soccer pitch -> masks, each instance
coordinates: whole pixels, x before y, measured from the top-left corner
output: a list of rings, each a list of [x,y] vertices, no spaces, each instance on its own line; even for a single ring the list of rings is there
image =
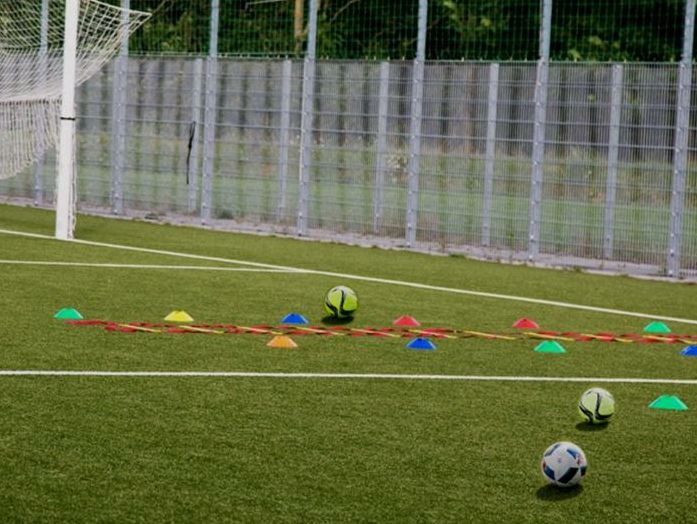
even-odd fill
[[[0,401],[3,415],[0,419],[0,506],[4,520],[40,522],[224,522],[687,522],[694,518],[695,435],[697,431],[697,359],[680,355],[685,344],[562,341],[566,354],[533,352],[539,342],[510,327],[520,317],[533,318],[546,331],[640,333],[652,319],[665,321],[675,334],[696,335],[695,286],[480,262],[464,259],[80,216],[76,235],[82,242],[60,242],[37,235],[52,235],[53,213],[0,205],[0,314]],[[108,331],[99,326],[77,326],[52,318],[57,309],[74,307],[90,320],[160,324],[172,310],[185,310],[201,325],[268,326],[272,332],[289,312],[303,313],[315,327],[324,328],[322,301],[326,289],[341,283],[357,290],[361,307],[342,335],[293,335],[298,349],[267,348],[271,335]],[[581,488],[563,491],[546,486],[538,468],[542,453],[553,441],[572,440],[585,451],[590,466]],[[435,338],[436,351],[407,350],[407,338],[360,336],[349,330],[389,327],[397,316],[412,315],[425,327],[505,334],[513,339]],[[617,400],[617,414],[606,428],[581,425],[575,406],[581,393],[593,385],[609,389]],[[691,409],[679,412],[648,409],[648,404],[662,394],[678,395]]]

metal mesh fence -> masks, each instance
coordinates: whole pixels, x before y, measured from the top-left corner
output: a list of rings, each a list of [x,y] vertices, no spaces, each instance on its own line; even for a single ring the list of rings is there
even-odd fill
[[[125,69],[114,63],[79,89],[80,206],[87,208],[154,218],[166,214],[179,220],[227,228],[255,229],[511,259],[669,275],[671,254],[678,248],[680,275],[697,277],[697,108],[691,62],[670,63],[681,58],[687,1],[669,1],[652,16],[646,1],[553,2],[550,62],[539,61],[541,12],[538,0],[429,1],[424,63],[418,59],[418,2],[383,2],[376,0],[322,1],[317,12],[316,58],[309,66],[306,54],[310,2],[219,2],[218,55],[208,56],[213,1],[184,3],[131,0],[131,7],[156,9],[155,21],[132,40]],[[49,199],[53,189],[51,168],[39,175],[29,171],[0,184],[0,195],[29,197]],[[685,162],[680,162],[681,134],[685,133]],[[648,57],[661,63],[622,62]],[[629,23],[645,29],[631,37]],[[128,95],[125,100],[116,95],[120,84]],[[162,56],[185,51],[190,56]]]
[[[663,266],[668,246],[677,65],[560,65],[551,67],[542,210],[541,255]],[[437,248],[486,247],[511,256],[526,250],[527,242],[536,67],[522,62],[503,65],[440,62],[427,65],[425,77],[417,240]],[[408,171],[411,68],[410,62],[323,62],[318,69],[313,125],[310,213],[310,229],[403,240]],[[300,126],[301,61],[223,60],[220,65],[213,212],[213,219],[294,231],[297,208],[298,150]],[[171,213],[199,216],[201,152],[192,160],[190,142],[192,123],[201,109],[201,101],[194,98],[196,78],[203,66],[201,59],[140,59],[129,62],[129,97],[124,195],[126,209],[158,214]],[[80,199],[84,207],[110,207],[111,161],[111,67],[81,88],[79,150],[81,166]],[[684,225],[683,269],[697,270],[697,172],[694,168],[696,130],[690,129],[690,165]],[[27,173],[2,184],[5,195],[33,195],[33,174]],[[43,190],[50,194],[53,180],[47,174]],[[613,86],[620,82],[620,95],[613,100]],[[611,127],[614,118],[620,123],[614,139]],[[614,182],[611,187],[608,174],[614,170]]]

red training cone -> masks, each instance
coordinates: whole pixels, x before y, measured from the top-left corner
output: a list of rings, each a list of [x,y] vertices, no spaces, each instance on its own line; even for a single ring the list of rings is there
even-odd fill
[[[534,320],[524,317],[519,319],[514,323],[512,327],[522,329],[537,329],[540,327]]]
[[[418,326],[422,325],[413,317],[408,315],[404,315],[399,317],[393,321],[393,325],[398,326]]]

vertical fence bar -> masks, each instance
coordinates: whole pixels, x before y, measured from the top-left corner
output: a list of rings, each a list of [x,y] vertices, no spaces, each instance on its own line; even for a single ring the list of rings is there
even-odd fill
[[[671,195],[669,241],[667,260],[667,271],[669,276],[678,277],[680,273],[680,262],[683,228],[683,218],[685,198],[685,191],[687,172],[690,107],[690,101],[692,86],[692,52],[694,37],[695,7],[695,0],[687,0],[685,11],[684,33],[682,57],[679,67],[676,126],[674,149],[672,191]]]
[[[115,63],[113,82],[111,137],[111,192],[110,197],[112,214],[122,215],[124,210],[123,193],[123,181],[125,166],[126,129],[126,114],[128,74],[128,41],[129,31],[124,31],[121,41],[119,55]],[[130,0],[121,0],[121,6],[123,10],[121,23],[125,25],[129,24],[129,16]]]
[[[428,8],[428,0],[419,0],[417,48],[416,56],[413,66],[411,112],[409,146],[409,152],[407,168],[406,243],[407,247],[413,247],[416,239],[418,220],[419,186],[421,143],[421,134],[423,103],[425,49],[427,28]]]
[[[39,53],[40,67],[40,76],[42,79],[46,76],[47,64],[48,35],[49,13],[49,0],[42,0],[41,8],[40,31],[40,44]],[[39,156],[35,165],[34,172],[34,204],[38,206],[43,204],[44,197],[43,184],[43,178],[45,163],[45,152]],[[43,144],[45,140],[43,136],[36,136],[36,144]],[[43,134],[43,129],[40,125],[36,132]]]
[[[537,67],[537,74],[534,99],[535,98],[531,186],[529,216],[528,260],[533,261],[537,258],[540,250],[541,216],[545,139],[549,67],[550,40],[551,34],[552,0],[544,0],[540,34],[540,55]]]
[[[218,37],[220,5],[218,0],[211,0],[211,12],[209,50],[206,67],[206,81],[204,111],[203,163],[201,215],[201,223],[205,225],[210,222],[212,214],[213,186],[213,176],[215,156],[215,146],[217,111],[216,112],[218,71]]]
[[[187,170],[188,192],[187,209],[190,214],[196,211],[198,202],[199,174],[199,131],[201,115],[201,101],[203,69],[203,63],[202,59],[198,58],[193,61],[192,68],[191,122],[190,135],[190,146]]]
[[[299,166],[299,196],[297,218],[297,235],[302,236],[307,234],[309,208],[310,178],[310,170],[312,162],[312,145],[314,106],[315,68],[318,0],[310,0],[310,11],[308,27],[308,37],[303,66],[303,76],[301,122],[301,142]]]
[[[623,65],[615,64],[612,68],[611,93],[609,138],[606,189],[604,216],[604,236],[603,253],[605,259],[611,259],[613,255],[614,235],[614,213],[616,201],[616,190],[619,153],[619,142],[623,95]]]
[[[282,70],[281,89],[281,106],[279,140],[279,149],[278,182],[279,186],[277,206],[277,222],[281,222],[284,218],[286,210],[287,176],[288,176],[289,160],[291,108],[292,82],[292,61],[288,59],[283,62]]]
[[[384,198],[384,181],[387,159],[387,134],[389,99],[390,63],[384,60],[380,65],[377,133],[376,144],[376,155],[375,176],[373,210],[373,233],[378,235],[382,224],[382,214]]]
[[[498,96],[499,68],[499,64],[490,64],[489,69],[489,86],[487,116],[487,125],[483,200],[482,217],[482,237],[481,241],[483,246],[489,246],[491,239],[491,216],[493,193],[493,185],[495,169],[496,151],[496,138],[497,116]]]

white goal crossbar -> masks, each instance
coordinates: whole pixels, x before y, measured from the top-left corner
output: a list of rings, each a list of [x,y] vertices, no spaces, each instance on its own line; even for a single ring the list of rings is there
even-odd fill
[[[75,219],[75,88],[89,78],[116,55],[122,42],[148,19],[149,14],[106,4],[98,0],[0,0],[0,179],[14,176],[34,163],[51,147],[58,146],[58,173],[56,187],[56,238],[72,239]]]

